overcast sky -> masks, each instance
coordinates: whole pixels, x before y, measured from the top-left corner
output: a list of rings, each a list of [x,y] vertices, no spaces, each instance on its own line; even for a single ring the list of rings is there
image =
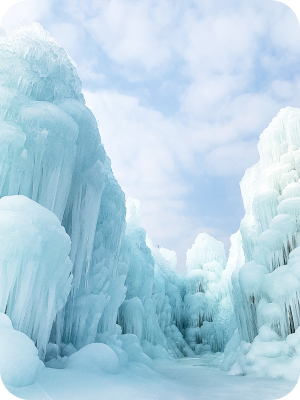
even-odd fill
[[[142,224],[155,244],[175,250],[179,260],[179,271],[184,269],[186,251],[193,243],[198,233],[206,232],[223,241],[228,250],[230,235],[237,231],[244,212],[238,183],[246,170],[258,160],[257,145],[258,137],[281,108],[287,106],[300,106],[300,30],[296,15],[284,4],[270,0],[33,0],[27,0],[13,6],[4,16],[2,24],[7,30],[36,20],[58,40],[76,62],[87,104],[97,117],[102,141],[111,160],[114,173],[126,195],[140,199],[143,210]]]

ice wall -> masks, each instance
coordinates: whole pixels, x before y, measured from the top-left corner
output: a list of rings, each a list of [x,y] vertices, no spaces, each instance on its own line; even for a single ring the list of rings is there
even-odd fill
[[[116,324],[117,320],[123,329],[123,333],[135,334],[152,357],[163,352],[178,355],[190,352],[179,330],[181,322],[181,282],[174,272],[162,272],[164,268],[160,263],[167,258],[175,269],[174,254],[166,251],[157,264],[146,242],[146,232],[140,227],[141,213],[137,200],[129,200],[127,210],[127,225],[125,237],[125,197],[113,175],[109,160],[102,145],[96,121],[92,113],[85,105],[81,90],[81,84],[72,61],[58,43],[36,23],[0,37],[0,98],[1,102],[0,119],[0,196],[22,194],[42,205],[55,214],[71,238],[72,286],[66,305],[60,312],[58,308],[49,321],[57,316],[49,339],[61,349],[70,342],[77,349],[94,342],[106,342],[120,334],[120,327]],[[43,341],[43,350],[49,337],[49,325]],[[44,326],[44,315],[39,315],[38,325]],[[164,282],[164,289],[160,291],[160,279]],[[29,330],[27,334],[35,340],[35,335]],[[66,294],[70,289],[70,285],[66,285]]]
[[[126,203],[127,212],[126,217],[127,224],[126,233],[123,239],[120,254],[120,268],[126,272],[125,286],[127,286],[126,299],[119,310],[118,321],[122,328],[123,333],[137,335],[146,354],[152,358],[173,356],[178,357],[194,354],[185,341],[179,329],[182,315],[182,299],[183,279],[175,270],[177,266],[173,264],[176,260],[176,254],[166,249],[157,250],[153,245],[150,239],[146,237],[146,232],[141,226],[141,208],[138,200],[129,198]],[[163,253],[167,259],[162,256]]]
[[[226,259],[223,245],[208,235],[201,233],[187,255],[188,276],[184,278],[176,272],[176,255],[169,250],[156,248],[146,236],[146,232],[141,227],[141,212],[138,200],[128,199],[126,222],[125,196],[113,175],[109,160],[102,145],[95,117],[86,106],[81,91],[81,84],[72,61],[58,43],[36,23],[0,37],[0,196],[22,195],[54,213],[71,239],[69,272],[55,281],[57,275],[53,274],[53,282],[42,282],[42,268],[51,270],[51,266],[31,270],[31,279],[45,291],[38,306],[30,305],[32,312],[18,320],[18,302],[10,303],[6,310],[11,317],[14,327],[27,333],[36,342],[42,358],[51,331],[50,341],[63,351],[70,342],[77,350],[92,342],[115,343],[121,334],[135,334],[149,357],[193,355],[193,350],[207,346],[214,351],[222,350],[230,334],[229,325],[234,326],[227,287],[229,278],[234,262],[225,270]],[[257,233],[273,215],[276,203],[273,189],[255,202],[256,211],[241,228],[242,237],[249,237],[247,258],[254,247]],[[293,215],[291,220],[285,217],[284,228],[289,236],[285,244],[285,255],[275,254],[271,261],[276,266],[277,258],[283,260],[298,240],[293,231],[296,220]],[[59,228],[56,236],[45,238],[48,247],[60,238]],[[271,200],[272,210],[259,206],[265,197]],[[273,236],[283,235],[282,230],[278,234],[278,220],[272,224]],[[284,182],[290,182],[292,175],[287,169]],[[58,255],[52,250],[54,262],[59,265]],[[255,170],[252,175],[250,187],[255,186]],[[296,188],[291,187],[281,195],[286,196]],[[259,225],[252,225],[252,218],[259,218]],[[27,306],[37,297],[29,296]],[[288,207],[285,196],[281,207]],[[31,315],[36,321],[25,322]],[[270,253],[262,252],[265,257]]]
[[[176,252],[160,247],[155,247],[148,236],[146,240],[147,245],[150,249],[155,262],[154,275],[154,282],[152,298],[156,305],[156,312],[158,319],[159,325],[167,340],[169,350],[173,356],[179,357],[186,356],[194,357],[194,353],[183,337],[184,319],[183,299],[185,294],[185,277],[176,271],[177,263]]]
[[[156,312],[156,307],[152,297],[154,278],[154,267],[155,263],[150,250],[146,244],[146,231],[140,226],[141,220],[141,216],[140,201],[130,198],[126,202],[127,213],[126,218],[127,226],[125,235],[122,242],[120,258],[121,267],[126,265],[126,279],[125,284],[127,288],[126,299],[119,310],[118,321],[122,328],[123,333],[136,335],[141,342],[146,341],[152,346],[161,345],[164,350],[168,347],[164,335],[159,326]]]
[[[57,344],[61,340],[65,343],[71,342],[77,349],[85,345],[97,341],[106,341],[108,337],[115,334],[118,309],[124,300],[126,289],[124,285],[125,275],[118,272],[119,255],[121,240],[124,234],[125,224],[125,202],[124,195],[112,174],[108,157],[104,167],[106,176],[100,208],[92,238],[93,245],[91,250],[82,261],[80,283],[78,288],[74,287],[64,311],[58,316],[55,331]],[[85,246],[89,248],[89,238],[84,236],[81,240],[85,241]],[[82,244],[80,240],[77,247],[82,248]],[[86,215],[87,221],[92,220]],[[60,330],[63,323],[64,331]],[[101,334],[106,336],[101,339]]]
[[[35,201],[54,213],[65,228],[72,241],[70,257],[73,264],[73,284],[66,306],[58,315],[50,339],[58,343],[62,341],[71,342],[79,347],[96,340],[97,334],[113,334],[116,328],[117,311],[125,296],[124,277],[120,276],[117,269],[120,244],[125,228],[125,216],[124,195],[114,178],[100,138],[96,120],[90,110],[85,106],[81,88],[81,84],[72,61],[58,43],[36,23],[0,37],[0,197],[11,195],[23,195]],[[45,315],[39,311],[40,325],[44,324]],[[28,332],[30,337],[35,338],[35,333]],[[16,322],[12,319],[15,328]]]
[[[289,107],[281,110],[268,127],[261,135],[258,146],[260,157],[259,162],[247,171],[241,182],[241,189],[246,213],[240,227],[246,264],[235,271],[232,276],[233,294],[236,317],[241,339],[251,343],[258,334],[261,327],[266,325],[282,338],[286,338],[289,334],[293,334],[300,324],[300,313],[299,298],[300,294],[299,267],[299,247],[300,185],[299,181],[300,167],[300,110]]]
[[[226,264],[226,257],[223,243],[222,243],[205,233],[201,233],[197,237],[194,245],[187,252],[187,273],[185,282],[186,292],[183,305],[184,333],[184,337],[194,351],[198,354],[205,350],[222,351],[233,333],[235,325],[235,320],[230,297],[228,283],[232,267],[230,259],[228,263],[228,267],[224,271]]]
[[[72,264],[68,256],[71,244],[70,239],[56,216],[48,210],[25,196],[8,196],[0,199],[0,312],[5,313],[9,316],[15,329],[25,333],[33,340],[39,351],[40,358],[44,356],[53,322],[58,311],[62,309],[65,304],[71,288],[72,280]]]

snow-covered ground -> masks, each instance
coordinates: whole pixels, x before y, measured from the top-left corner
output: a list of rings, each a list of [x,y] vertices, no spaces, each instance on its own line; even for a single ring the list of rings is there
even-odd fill
[[[155,372],[142,364],[132,364],[120,374],[114,375],[103,373],[99,374],[90,370],[76,369],[56,369],[46,368],[35,385],[20,389],[13,389],[14,395],[31,400],[113,400],[197,400],[225,399],[236,400],[275,400],[287,395],[294,388],[295,384],[287,381],[262,378],[255,378],[247,376],[231,376],[217,368],[221,361],[221,357],[217,354],[213,357],[209,355],[197,358],[188,358],[176,360],[155,360]]]

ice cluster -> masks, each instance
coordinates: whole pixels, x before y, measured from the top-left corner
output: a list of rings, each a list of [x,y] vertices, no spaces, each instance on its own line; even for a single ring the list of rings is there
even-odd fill
[[[58,43],[36,23],[0,37],[0,150],[0,185],[1,251],[1,281],[4,288],[1,292],[1,311],[10,315],[14,327],[24,332],[33,339],[43,360],[53,322],[55,320],[50,339],[58,345],[71,343],[78,349],[85,345],[96,341],[99,333],[115,334],[118,309],[125,297],[124,276],[119,275],[117,268],[120,246],[125,227],[125,202],[124,195],[112,173],[109,160],[102,145],[95,117],[85,105],[81,90],[81,84],[72,61]]]
[[[198,354],[205,350],[210,350],[215,352],[224,350],[225,345],[232,335],[235,328],[235,320],[228,286],[230,263],[226,266],[227,260],[223,244],[204,232],[197,236],[195,243],[187,252],[187,273],[185,281],[185,293],[183,307],[184,334],[185,338],[194,351]]]
[[[126,298],[119,310],[118,321],[124,334],[135,334],[139,338],[145,353],[152,358],[161,357],[180,357],[194,354],[183,338],[180,331],[182,320],[182,301],[183,279],[176,271],[176,254],[166,249],[156,249],[144,229],[140,227],[141,220],[141,208],[138,200],[128,198],[126,204],[127,212],[126,217],[127,225],[120,252],[119,265],[126,274],[125,285],[127,289]]]
[[[119,309],[118,322],[122,328],[123,333],[136,335],[140,340],[144,350],[151,358],[164,357],[170,355],[174,357],[193,356],[204,351],[222,351],[233,333],[236,326],[233,309],[229,294],[228,285],[230,274],[227,273],[224,245],[207,234],[200,234],[192,248],[187,253],[188,274],[184,276],[176,272],[177,260],[176,253],[167,249],[154,246],[151,240],[141,226],[141,208],[138,200],[130,198],[126,201],[127,215],[127,225],[120,252],[120,266],[126,273],[126,299]]]
[[[190,355],[194,354],[185,341],[180,330],[182,307],[182,282],[176,272],[176,256],[166,250],[157,263],[146,241],[146,232],[140,227],[141,213],[137,200],[128,199],[126,220],[125,196],[113,175],[109,160],[102,145],[95,117],[86,106],[81,91],[81,84],[72,61],[58,43],[37,23],[0,36],[0,208],[1,284],[0,311],[10,316],[14,328],[24,333],[34,341],[41,359],[50,364],[63,365],[62,360],[77,351],[94,343],[104,344],[122,358],[151,364],[148,354],[151,358]],[[168,272],[162,272],[164,263],[172,265]]]
[[[252,342],[257,335],[261,325],[267,322],[276,332],[284,338],[295,331],[300,326],[299,313],[299,303],[300,287],[298,267],[300,259],[298,247],[300,243],[299,231],[300,201],[299,183],[300,163],[300,137],[299,132],[300,110],[289,107],[280,111],[278,115],[261,135],[258,146],[260,157],[259,162],[246,172],[241,184],[241,188],[245,206],[246,214],[240,226],[246,263],[242,268],[235,270],[232,277],[233,290],[237,320],[242,340]]]
[[[300,109],[288,107],[281,110],[268,127],[261,135],[258,146],[260,157],[259,162],[247,171],[241,182],[241,189],[246,213],[239,227],[242,239],[240,253],[243,248],[246,264],[237,265],[232,274],[232,294],[239,336],[242,341],[240,349],[241,355],[239,362],[243,364],[242,355],[246,355],[243,371],[246,373],[256,371],[256,375],[265,376],[298,377],[300,372],[298,339],[300,322],[300,216],[300,179]],[[276,358],[276,361],[261,361],[261,357]],[[289,374],[290,367],[294,368],[295,374]],[[228,363],[229,356],[227,356],[227,370],[232,363]],[[277,376],[273,370],[279,367]]]
[[[24,196],[17,195],[13,196],[7,196],[0,199],[0,280],[1,284],[0,299],[0,312],[5,313],[9,316],[13,324],[14,328],[25,333],[33,340],[40,352],[41,359],[45,352],[54,319],[58,311],[64,306],[71,288],[72,276],[72,264],[68,256],[71,244],[70,239],[56,216],[44,207]]]

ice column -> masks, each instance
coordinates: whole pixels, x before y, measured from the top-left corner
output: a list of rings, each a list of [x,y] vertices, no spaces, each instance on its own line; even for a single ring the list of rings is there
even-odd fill
[[[68,256],[71,243],[69,237],[54,214],[40,205],[24,196],[11,196],[0,199],[0,280],[1,284],[0,297],[0,312],[6,313],[10,318],[15,329],[25,333],[32,339],[38,348],[40,357],[43,358],[53,322],[58,311],[62,309],[66,301],[71,288],[72,278],[72,264]]]
[[[261,134],[258,146],[260,157],[259,162],[247,171],[241,182],[241,187],[246,214],[241,223],[240,229],[242,237],[242,244],[245,254],[246,264],[238,268],[232,275],[233,295],[236,317],[241,338],[252,343],[262,326],[266,325],[283,338],[290,334],[295,332],[300,323],[299,318],[300,313],[299,298],[300,290],[298,268],[298,250],[300,243],[299,228],[300,206],[300,185],[299,181],[300,167],[300,109],[288,107],[281,110],[278,115],[274,118],[267,129]]]

